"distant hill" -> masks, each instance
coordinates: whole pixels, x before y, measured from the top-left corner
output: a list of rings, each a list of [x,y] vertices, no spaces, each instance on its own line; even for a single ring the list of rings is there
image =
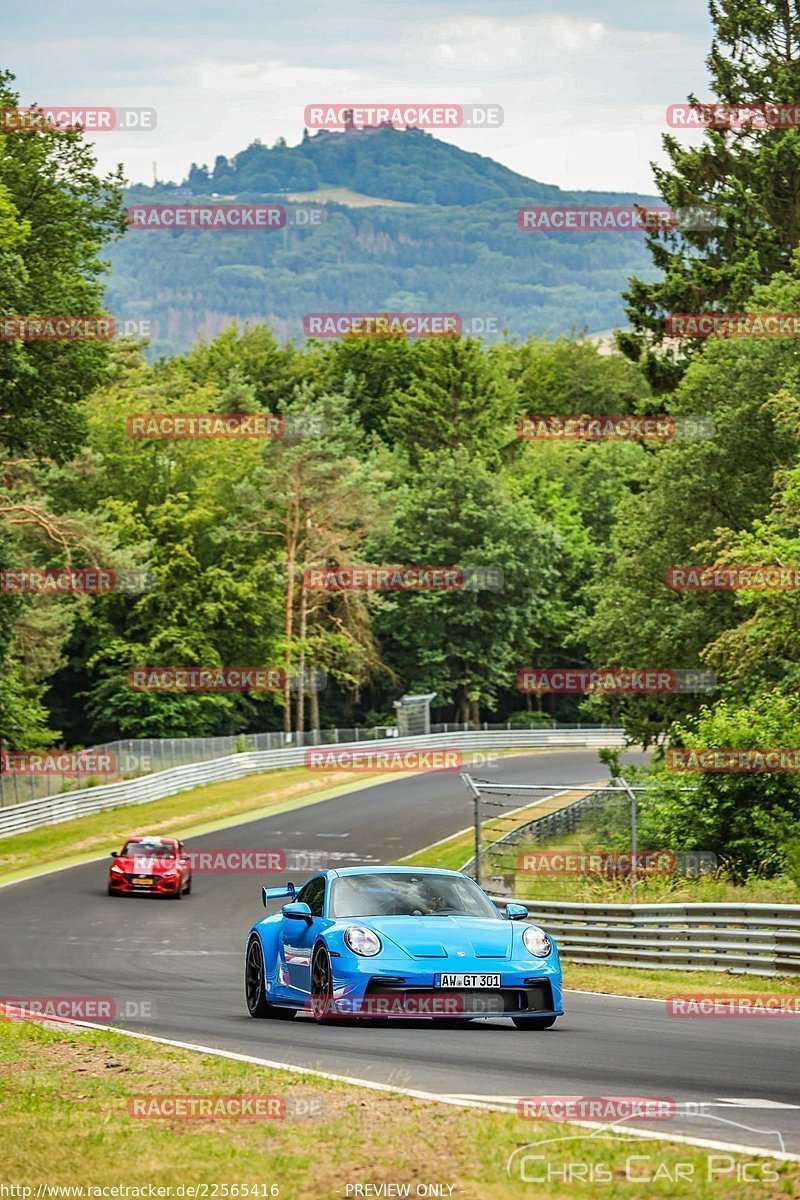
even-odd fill
[[[256,141],[229,161],[219,156],[212,170],[193,164],[186,183],[193,193],[272,192],[316,189],[325,184],[344,186],[365,194],[418,204],[469,205],[527,195],[531,201],[548,202],[562,195],[558,188],[533,182],[489,158],[462,150],[417,129],[380,128],[340,132],[321,131],[312,137],[305,133],[302,142],[292,149],[280,142],[271,149]]]
[[[270,322],[280,337],[302,336],[302,318],[308,312],[410,310],[457,312],[520,337],[533,333],[553,335],[574,329],[606,330],[625,321],[620,295],[630,274],[655,277],[641,234],[521,232],[516,210],[524,204],[606,204],[657,203],[657,197],[626,193],[570,192],[527,178],[486,157],[462,150],[421,131],[384,129],[307,135],[298,146],[253,144],[229,160],[219,155],[212,168],[193,164],[184,182],[131,187],[127,201],[192,204],[203,200],[282,203],[290,213],[290,226],[271,232],[132,231],[109,251],[115,273],[108,288],[109,306],[115,317],[149,319],[153,332],[153,354],[185,350],[199,334],[211,338],[233,319]],[[308,228],[291,224],[296,196],[321,207],[324,221]]]

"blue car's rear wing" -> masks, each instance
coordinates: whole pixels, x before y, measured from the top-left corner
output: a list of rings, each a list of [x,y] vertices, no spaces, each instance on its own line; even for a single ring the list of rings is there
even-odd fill
[[[279,899],[288,897],[292,902],[297,894],[297,890],[293,882],[288,882],[284,887],[278,887],[262,888],[262,896],[264,907],[267,908],[270,899]]]

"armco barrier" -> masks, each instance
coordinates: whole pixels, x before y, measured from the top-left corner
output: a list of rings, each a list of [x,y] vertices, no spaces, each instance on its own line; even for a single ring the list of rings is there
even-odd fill
[[[718,903],[602,904],[524,900],[532,919],[553,936],[565,961],[657,969],[706,970],[765,975],[800,973],[800,906],[788,905]],[[509,897],[495,897],[501,906]]]
[[[250,751],[168,769],[138,778],[49,796],[0,809],[0,838],[82,816],[122,807],[147,803],[206,784],[231,780],[277,768],[303,765],[308,748],[293,747],[285,750]],[[620,747],[625,745],[624,731],[612,729],[578,729],[574,730],[514,730],[437,734],[419,738],[394,738],[388,746],[385,740],[330,744],[330,750],[362,750],[372,747],[384,750],[454,748],[465,750],[483,750],[547,748]]]
[[[210,737],[157,738],[124,739],[90,746],[91,751],[112,755],[118,766],[117,779],[128,779],[198,762],[215,760],[224,756],[247,752],[391,740],[398,738],[397,726],[330,728],[288,732],[277,731]],[[67,774],[24,775],[0,773],[0,807],[12,806],[75,789],[75,779]],[[433,724],[428,731],[429,735],[465,733],[475,730],[474,726],[461,723]],[[515,727],[508,721],[500,724],[483,723],[479,731],[512,731]],[[537,725],[537,729],[593,729],[589,726],[559,724],[554,726]]]

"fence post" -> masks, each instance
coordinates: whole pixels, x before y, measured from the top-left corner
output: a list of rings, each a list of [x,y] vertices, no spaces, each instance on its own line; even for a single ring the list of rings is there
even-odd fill
[[[462,774],[462,778],[467,784],[473,796],[474,804],[474,880],[481,887],[481,794],[469,774]]]
[[[630,803],[630,833],[631,855],[631,890],[634,897],[636,892],[637,872],[637,800],[636,795],[627,782],[622,776],[618,776],[616,781],[626,790]]]

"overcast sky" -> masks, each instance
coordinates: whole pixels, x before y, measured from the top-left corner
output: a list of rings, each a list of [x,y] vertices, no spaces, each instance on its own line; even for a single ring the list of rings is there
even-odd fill
[[[506,114],[502,129],[441,131],[437,136],[495,159],[528,176],[566,188],[653,191],[649,161],[660,158],[665,106],[682,101],[691,90],[701,99],[709,97],[705,61],[712,33],[703,0],[677,0],[663,6],[608,0],[603,6],[586,0],[352,0],[277,4],[269,0],[82,0],[25,0],[5,5],[2,20],[2,65],[15,72],[23,103],[155,107],[159,117],[156,131],[100,134],[95,139],[101,167],[123,162],[129,180],[152,182],[154,161],[161,179],[182,179],[191,161],[212,163],[218,153],[231,156],[257,137],[270,145],[281,135],[294,145],[302,135],[304,107],[311,102],[437,101],[502,104]]]

